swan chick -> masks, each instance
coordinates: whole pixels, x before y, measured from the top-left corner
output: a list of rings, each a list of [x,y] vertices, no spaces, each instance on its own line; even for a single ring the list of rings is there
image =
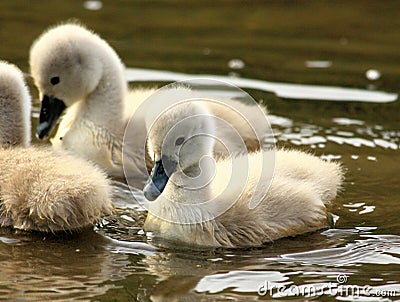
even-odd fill
[[[30,120],[31,104],[31,98],[27,87],[25,84],[22,72],[15,66],[4,61],[0,61],[0,106],[1,110],[0,123],[0,144],[11,145],[29,146],[31,139],[31,124]]]
[[[213,153],[215,126],[211,113],[199,101],[194,103],[177,106],[167,111],[156,120],[149,134],[149,151],[156,162],[151,175],[144,189],[145,196],[149,201],[149,210],[144,227],[145,231],[152,232],[155,238],[196,246],[211,247],[234,247],[259,246],[267,242],[284,237],[297,235],[327,227],[327,207],[336,196],[343,179],[343,172],[341,166],[334,162],[328,162],[309,154],[294,150],[267,150],[238,155],[234,155],[230,158],[215,159]],[[266,178],[262,172],[263,169],[275,169]],[[254,208],[249,207],[250,198],[255,198],[257,202]],[[275,167],[268,159],[275,159]],[[262,186],[261,191],[256,188],[258,184]]]
[[[123,136],[130,117],[134,114],[145,100],[157,90],[153,89],[141,89],[129,90],[125,75],[125,68],[119,57],[112,47],[98,35],[79,24],[73,23],[67,23],[53,27],[46,31],[34,41],[31,47],[29,60],[32,77],[41,97],[41,108],[38,127],[36,133],[39,140],[52,136],[51,141],[53,147],[69,150],[80,156],[97,164],[110,175],[116,177],[124,177],[124,170],[129,172],[131,177],[146,180],[148,176],[148,171],[153,166],[153,162],[144,149],[147,133],[144,116],[135,115],[136,136],[132,145],[130,145],[129,160],[122,163]],[[213,106],[218,115],[225,116],[234,124],[238,121],[237,115],[228,114],[225,110]],[[259,144],[250,138],[246,143],[250,149],[259,148]],[[246,137],[248,129],[241,124],[235,127],[246,132],[241,137]],[[55,135],[51,134],[60,118],[61,120]],[[249,106],[242,105],[243,109],[250,112],[254,109]],[[260,132],[264,130],[260,125],[254,128]]]
[[[73,231],[92,226],[105,216],[111,214],[113,207],[111,201],[111,189],[109,181],[104,173],[92,164],[68,154],[48,148],[30,147],[30,109],[31,99],[23,78],[22,72],[15,66],[2,61],[0,65],[0,154],[0,226],[30,231],[52,232],[63,231]]]

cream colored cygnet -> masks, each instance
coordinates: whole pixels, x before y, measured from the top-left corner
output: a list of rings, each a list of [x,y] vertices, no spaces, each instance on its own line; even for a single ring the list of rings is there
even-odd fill
[[[146,112],[142,114],[135,114],[136,137],[130,145],[128,152],[123,153],[126,158],[122,164],[122,150],[124,133],[129,119],[147,97],[154,93],[156,89],[143,89],[129,90],[125,76],[124,66],[117,54],[105,40],[83,26],[75,23],[67,23],[49,29],[34,41],[30,51],[30,61],[31,73],[38,89],[42,100],[37,135],[40,140],[50,136],[60,117],[61,119],[57,132],[50,141],[54,147],[69,150],[80,156],[97,164],[111,176],[120,177],[124,176],[123,168],[130,176],[145,180],[149,176],[146,167],[151,169],[153,163],[144,148],[147,132],[144,120]],[[220,108],[215,108],[215,114],[223,117],[234,125],[241,133],[249,149],[259,148],[258,141],[252,137],[246,140],[248,129],[240,124],[236,115]],[[260,121],[255,128],[258,133],[265,133],[265,128]],[[252,110],[251,106],[242,105],[243,109],[248,111]]]
[[[206,107],[200,101],[189,104],[178,105],[167,111],[155,121],[149,135],[149,150],[156,161],[152,174],[144,189],[144,194],[149,201],[149,212],[144,227],[145,231],[152,232],[154,238],[200,247],[235,247],[258,246],[277,239],[317,230],[328,226],[327,215],[327,208],[336,196],[343,180],[343,171],[338,163],[325,161],[315,156],[297,150],[267,150],[232,156],[231,158],[215,159],[213,153],[215,121]]]
[[[111,214],[113,208],[111,200],[111,186],[105,174],[92,164],[68,154],[48,148],[29,147],[30,141],[30,117],[31,99],[21,71],[16,66],[0,61],[0,68],[0,202],[0,226],[30,231],[52,232],[65,231],[73,231],[92,226],[99,221],[106,215]]]

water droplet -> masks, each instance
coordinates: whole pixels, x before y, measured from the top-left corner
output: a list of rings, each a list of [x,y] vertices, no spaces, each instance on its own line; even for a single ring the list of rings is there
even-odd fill
[[[359,214],[365,214],[373,212],[375,210],[375,206],[364,206],[364,209],[360,211],[359,210]]]
[[[308,68],[328,68],[332,66],[332,62],[330,61],[316,60],[314,61],[307,61],[305,62],[305,66]]]
[[[364,121],[354,119],[344,118],[338,117],[340,118],[333,118],[332,121],[337,124],[340,125],[348,126],[351,125],[363,125],[364,123]]]
[[[346,204],[343,204],[344,207],[349,208],[359,208],[365,205],[365,203],[364,202],[352,203],[354,202],[350,202]]]
[[[366,75],[365,73],[367,79],[373,81],[377,80],[381,77],[381,73],[377,70],[373,69],[370,69],[366,71]]]
[[[354,133],[347,131],[337,131],[336,134],[341,136],[350,137],[354,136]]]
[[[228,62],[228,67],[232,69],[243,69],[245,67],[245,63],[240,59],[233,59]]]
[[[341,159],[342,156],[341,155],[327,154],[325,155],[321,155],[320,158],[328,161]]]
[[[99,10],[103,7],[103,3],[100,1],[90,0],[92,1],[85,1],[83,5],[85,9],[90,10],[94,10],[92,11]]]
[[[209,48],[204,48],[203,51],[203,55],[209,55],[211,53],[211,49]]]
[[[370,281],[376,282],[380,282],[385,280],[381,278],[380,278],[370,278]]]
[[[286,128],[292,127],[293,123],[293,122],[291,119],[284,117],[274,115],[270,114],[268,116],[269,121],[271,125],[275,125]]]

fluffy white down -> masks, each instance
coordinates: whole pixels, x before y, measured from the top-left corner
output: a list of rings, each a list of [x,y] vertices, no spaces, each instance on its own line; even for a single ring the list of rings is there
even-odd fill
[[[0,139],[0,227],[10,227],[27,231],[55,232],[60,231],[72,231],[90,227],[106,215],[111,214],[113,208],[111,200],[111,187],[105,174],[92,164],[71,155],[48,148],[37,148],[29,146],[31,136],[30,111],[30,96],[24,81],[22,73],[16,66],[0,61]]]
[[[11,129],[15,129],[14,133],[10,133],[10,137],[14,137],[18,141],[17,143],[23,146],[28,146],[31,141],[31,124],[30,120],[31,108],[31,97],[28,89],[25,83],[24,76],[20,69],[14,65],[4,61],[0,61],[0,102],[2,113],[2,122],[4,129],[1,129],[1,134],[7,132]],[[18,118],[18,120],[13,119],[13,116],[7,116],[7,114],[11,115],[15,114]]]
[[[156,90],[150,89],[143,89],[129,90],[124,75],[124,66],[119,57],[109,44],[96,34],[79,24],[66,23],[49,29],[36,39],[30,50],[30,59],[31,73],[41,96],[46,95],[55,97],[63,101],[67,107],[57,132],[51,140],[54,147],[66,149],[96,163],[112,176],[123,177],[122,156],[121,152],[124,132],[129,119],[136,111],[145,99]],[[129,144],[128,161],[125,160],[125,169],[130,172],[130,176],[135,176],[144,180],[149,176],[143,164],[143,160],[146,154],[143,142],[147,134],[144,116],[135,116],[136,120],[135,124],[137,139]],[[214,108],[215,114],[224,117],[233,124],[247,141],[248,145],[256,145],[248,130],[236,115],[220,108]],[[255,129],[259,133],[265,133],[265,127],[261,121],[257,121]],[[50,80],[53,76],[59,76],[60,82],[56,85],[51,85]],[[260,110],[241,104],[241,111]],[[151,160],[147,158],[146,165],[150,161],[151,166]]]
[[[208,185],[195,190],[185,188],[186,183],[178,183],[178,171],[169,175],[169,180],[164,190],[155,202],[150,203],[148,216],[145,223],[145,230],[153,233],[156,238],[197,246],[226,247],[256,246],[280,238],[317,230],[328,226],[326,208],[335,198],[343,180],[343,171],[338,163],[325,161],[310,154],[294,150],[279,149],[267,151],[258,151],[244,155],[235,155],[230,158],[216,159],[212,179]],[[160,144],[164,143],[170,128],[180,120],[195,113],[195,107],[202,106],[199,102],[196,106],[179,106],[167,112],[155,124],[154,131],[150,132],[150,151],[157,153],[151,155],[158,159],[162,156],[173,157],[174,152],[161,153]],[[196,146],[189,152],[181,152],[179,156],[189,156],[193,159],[178,158],[180,163],[190,163],[197,162],[197,166],[205,155],[212,157],[212,152],[207,153],[210,148],[201,144],[212,144],[213,140],[198,140]],[[187,125],[175,133],[180,136],[185,133],[189,136],[197,133],[204,123]],[[270,176],[259,179],[263,169],[274,169]],[[215,198],[216,203],[209,207],[200,206],[202,202]],[[255,198],[258,207],[251,209],[249,204],[251,198]],[[228,209],[218,216],[215,214],[226,205]],[[180,167],[189,173],[192,166]],[[255,190],[260,179],[262,190]],[[275,166],[267,159],[275,158]],[[204,221],[198,224],[199,218]]]

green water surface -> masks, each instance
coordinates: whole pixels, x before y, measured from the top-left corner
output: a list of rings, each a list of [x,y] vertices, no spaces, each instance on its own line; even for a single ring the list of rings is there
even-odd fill
[[[205,251],[193,251],[182,249],[156,249],[141,230],[146,214],[139,206],[132,203],[130,193],[121,182],[115,182],[115,203],[118,209],[117,215],[92,231],[56,237],[38,234],[17,233],[4,230],[0,233],[0,300],[21,301],[51,300],[132,301],[248,301],[278,297],[276,291],[260,297],[257,293],[258,287],[268,281],[277,286],[320,286],[330,283],[338,284],[337,276],[347,277],[345,284],[361,288],[368,285],[381,295],[396,290],[400,296],[400,202],[399,169],[400,106],[398,101],[388,103],[342,102],[282,99],[271,93],[255,90],[247,90],[255,99],[267,107],[273,117],[272,124],[278,144],[311,151],[318,155],[338,159],[346,168],[346,179],[343,191],[329,210],[339,217],[335,229],[280,240],[259,249]],[[126,66],[198,74],[231,75],[268,81],[354,88],[400,93],[400,1],[363,1],[224,1],[42,1],[2,0],[0,4],[0,58],[15,63],[27,73],[29,47],[35,38],[48,27],[73,18],[77,19],[98,33],[116,49]],[[316,300],[353,300],[358,294],[326,294]],[[37,92],[28,78],[36,108],[32,120],[34,129],[37,122]],[[329,62],[328,68],[307,68],[310,61]],[[244,64],[243,68],[235,69],[228,66],[231,59],[240,59]],[[366,72],[371,69],[379,71],[380,77],[374,80],[367,79]],[[394,300],[400,297],[376,297],[372,300]],[[131,83],[132,87],[154,83]],[[371,299],[365,291],[360,296]],[[98,9],[87,9],[88,4]],[[294,299],[307,299],[294,295]]]

